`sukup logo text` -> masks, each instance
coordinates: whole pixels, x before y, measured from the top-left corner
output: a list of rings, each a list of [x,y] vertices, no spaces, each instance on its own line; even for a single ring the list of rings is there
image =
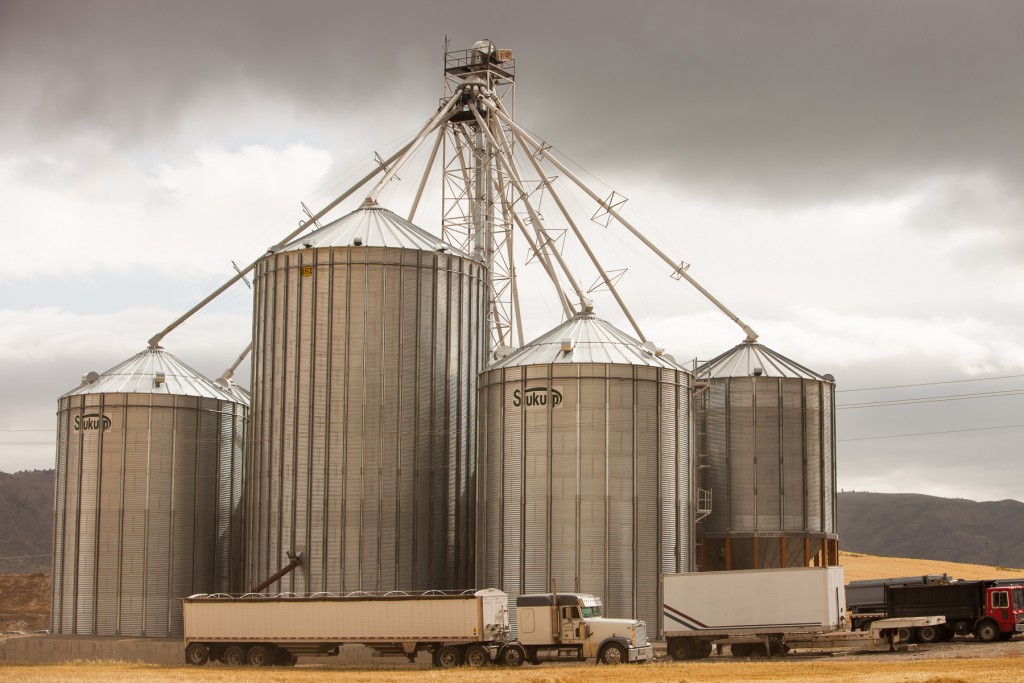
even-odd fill
[[[551,408],[557,407],[562,401],[562,396],[561,392],[553,388],[549,390],[547,387],[532,387],[524,390],[516,389],[513,392],[513,407],[519,407],[524,405],[527,407],[539,407],[548,405],[549,391],[550,391]]]
[[[109,429],[111,425],[111,420],[107,415],[93,414],[74,415],[74,431],[80,431],[100,430],[105,431]]]

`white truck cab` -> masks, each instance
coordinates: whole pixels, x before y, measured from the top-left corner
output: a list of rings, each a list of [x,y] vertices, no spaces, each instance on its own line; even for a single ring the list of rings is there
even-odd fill
[[[653,649],[648,640],[644,621],[629,619],[611,619],[602,617],[602,604],[600,598],[589,594],[566,593],[550,594],[518,595],[516,602],[518,629],[518,641],[524,649],[527,660],[536,663],[548,661],[577,661],[592,659],[608,664],[631,662],[644,662],[653,658]]]

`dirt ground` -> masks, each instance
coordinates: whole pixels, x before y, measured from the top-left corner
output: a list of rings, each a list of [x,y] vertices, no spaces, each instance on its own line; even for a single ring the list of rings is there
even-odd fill
[[[29,632],[50,628],[50,577],[46,574],[0,574],[0,632],[17,631]]]

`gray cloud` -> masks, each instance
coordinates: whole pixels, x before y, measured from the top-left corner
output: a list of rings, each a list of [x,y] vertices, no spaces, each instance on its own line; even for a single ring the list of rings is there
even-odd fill
[[[521,120],[593,168],[641,167],[677,178],[691,187],[763,197],[819,201],[828,196],[885,194],[927,173],[986,172],[1015,183],[1024,177],[1020,121],[1024,119],[1024,94],[1018,68],[1024,61],[1024,4],[994,0],[830,3],[786,0],[775,2],[647,2],[637,7],[611,2],[523,2],[468,10],[461,2],[307,2],[7,2],[0,12],[0,59],[8,120],[21,121],[21,130],[7,132],[43,140],[84,130],[115,137],[125,145],[140,145],[177,133],[185,111],[198,100],[221,100],[227,114],[248,104],[240,94],[252,90],[294,103],[296,116],[336,116],[345,111],[424,105],[411,121],[418,121],[437,95],[441,42],[447,32],[457,48],[485,36],[514,50],[518,58]]]

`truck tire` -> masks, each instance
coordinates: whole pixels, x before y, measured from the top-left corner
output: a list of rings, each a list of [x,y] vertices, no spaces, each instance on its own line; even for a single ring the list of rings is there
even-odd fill
[[[465,652],[465,663],[471,667],[483,667],[490,663],[490,655],[487,649],[483,646],[474,644],[468,647]]]
[[[667,644],[668,653],[675,661],[682,661],[694,659],[692,649],[688,638],[671,638]]]
[[[277,651],[277,657],[275,663],[276,666],[284,666],[288,667],[293,666],[297,663],[297,657],[286,649],[278,648]]]
[[[988,619],[984,619],[975,627],[975,636],[979,641],[987,643],[992,642],[998,639],[1000,633],[996,624],[992,621]]]
[[[943,628],[935,626],[924,626],[918,628],[916,635],[919,642],[924,643],[933,643],[941,641]]]
[[[624,663],[628,661],[628,657],[626,649],[621,644],[613,642],[606,645],[602,650],[599,657],[600,662],[607,665],[615,665]]]
[[[210,654],[209,650],[205,645],[198,643],[192,643],[186,648],[185,655],[185,659],[187,664],[195,666],[201,666],[206,664],[209,660]]]
[[[733,657],[741,658],[751,656],[753,649],[752,644],[748,643],[730,643],[730,651]]]
[[[246,662],[246,656],[245,651],[240,645],[231,645],[225,648],[222,660],[225,665],[232,666],[243,666]]]
[[[695,659],[704,659],[710,656],[713,648],[711,640],[695,640],[692,645],[692,649]]]
[[[441,668],[447,669],[459,666],[462,662],[462,654],[458,647],[452,646],[443,646],[437,650],[435,657],[435,665]]]
[[[902,643],[911,643],[916,642],[916,629],[908,627],[905,627],[897,629],[898,640]]]
[[[504,647],[499,654],[499,659],[503,665],[511,667],[520,667],[526,661],[526,654],[524,649],[518,644],[509,644]]]
[[[277,659],[276,654],[271,647],[264,645],[252,645],[246,653],[246,660],[249,665],[259,667],[271,666]]]

